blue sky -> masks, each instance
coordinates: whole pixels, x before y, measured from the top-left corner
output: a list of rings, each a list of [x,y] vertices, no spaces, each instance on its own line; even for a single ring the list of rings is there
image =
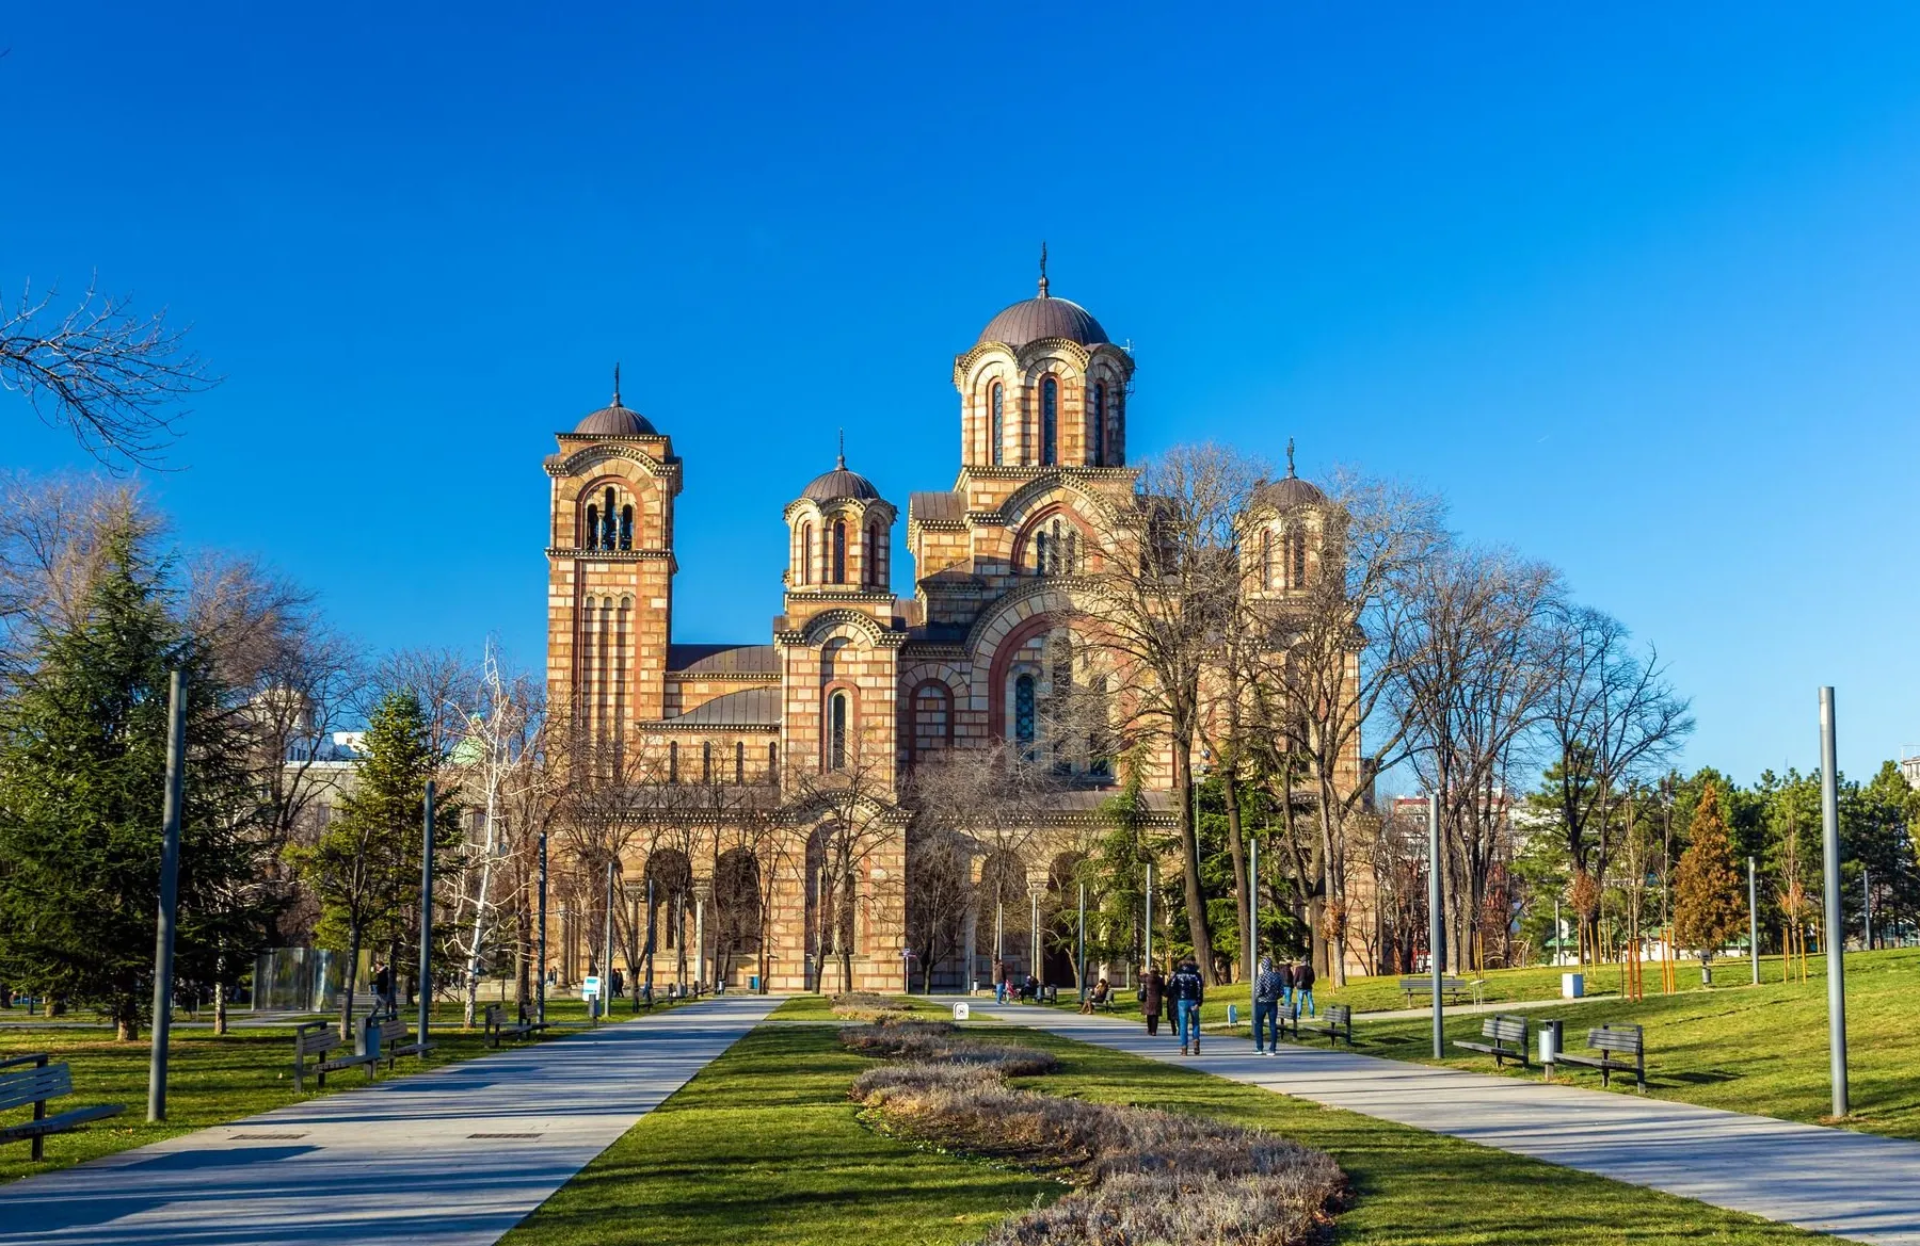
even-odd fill
[[[1838,686],[1842,767],[1857,773],[1919,741],[1911,534],[1920,325],[1920,9],[1910,5],[1267,5],[1251,10],[885,6],[466,6],[457,18],[404,6],[112,5],[21,7],[0,24],[0,100],[16,140],[0,196],[0,282],[101,281],[182,317],[226,383],[196,403],[171,471],[147,481],[188,542],[257,553],[321,593],[335,620],[373,646],[478,645],[492,631],[529,668],[543,657],[545,477],[551,434],[606,401],[613,361],[625,362],[624,397],[672,435],[687,467],[679,514],[678,639],[760,641],[778,607],[782,505],[830,461],[842,426],[851,462],[893,498],[951,483],[959,450],[951,361],[998,308],[1031,293],[1039,240],[1050,242],[1054,293],[1085,303],[1139,360],[1129,450],[1211,438],[1274,457],[1296,436],[1303,475],[1346,463],[1443,490],[1460,533],[1558,563],[1579,593],[1658,645],[1700,720],[1686,759],[1736,773],[1815,761],[1817,684]],[[0,394],[0,467],[84,468],[71,445]]]

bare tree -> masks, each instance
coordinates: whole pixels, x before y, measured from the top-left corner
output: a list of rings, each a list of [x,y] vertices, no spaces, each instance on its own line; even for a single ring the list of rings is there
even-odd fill
[[[184,330],[168,323],[166,310],[144,315],[135,313],[129,298],[102,295],[92,282],[78,301],[63,311],[56,308],[57,287],[37,295],[29,284],[10,307],[0,302],[0,385],[21,392],[45,424],[70,432],[88,454],[114,471],[159,464],[161,452],[177,438],[179,415],[168,411],[175,404],[218,383],[198,354],[186,347]]]
[[[137,486],[74,476],[36,477],[18,473],[0,476],[0,693],[7,692],[30,661],[33,648],[47,632],[75,623],[102,560],[104,538],[113,533],[131,533],[138,547],[149,550],[167,534],[165,521],[151,510]]]
[[[1508,767],[1517,743],[1540,721],[1552,687],[1556,641],[1553,623],[1564,601],[1558,572],[1544,564],[1523,561],[1504,550],[1446,549],[1412,569],[1407,590],[1411,597],[1414,650],[1391,700],[1414,745],[1413,766],[1428,790],[1439,796],[1443,841],[1441,868],[1458,968],[1470,965],[1490,882],[1507,829]],[[1449,964],[1444,949],[1434,949],[1443,967]]]
[[[1184,902],[1190,938],[1208,981],[1216,975],[1193,809],[1194,752],[1202,731],[1206,676],[1240,607],[1239,524],[1261,474],[1258,464],[1221,446],[1175,447],[1143,470],[1136,507],[1113,514],[1100,536],[1103,552],[1080,611],[1098,645],[1114,654],[1129,677],[1113,700],[1119,729],[1138,749],[1160,742],[1171,748],[1173,793],[1178,810]]]
[[[891,839],[904,835],[908,818],[895,799],[894,759],[870,744],[853,751],[839,769],[823,769],[804,760],[790,766],[783,788],[785,820],[794,827],[812,827],[808,859],[809,882],[815,899],[819,966],[829,957],[838,962],[840,990],[851,990],[856,911],[863,901],[858,885],[872,856]],[[869,909],[871,927],[903,937],[905,914]]]
[[[1334,984],[1344,983],[1346,819],[1370,800],[1373,777],[1407,755],[1408,725],[1383,712],[1419,649],[1410,579],[1445,546],[1441,503],[1434,497],[1342,472],[1327,489],[1328,501],[1313,507],[1314,545],[1304,585],[1284,602],[1272,621],[1273,642],[1256,648],[1270,657],[1252,686],[1256,722],[1270,752],[1260,771],[1282,785],[1272,794],[1291,819],[1296,775],[1311,789],[1316,836],[1311,869],[1309,911],[1314,958]],[[1362,727],[1379,729],[1363,742]]]

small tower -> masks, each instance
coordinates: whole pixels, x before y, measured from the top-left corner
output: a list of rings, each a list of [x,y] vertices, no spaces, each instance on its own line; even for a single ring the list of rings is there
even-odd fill
[[[1283,601],[1303,595],[1320,568],[1322,539],[1332,506],[1322,489],[1296,475],[1294,460],[1294,443],[1290,437],[1287,447],[1287,476],[1256,488],[1248,508],[1247,530],[1242,542],[1242,571],[1250,598],[1259,600]]]
[[[616,758],[628,748],[634,723],[662,718],[675,559],[672,550],[674,500],[682,487],[681,466],[668,438],[639,413],[622,405],[617,366],[611,404],[587,415],[570,431],[557,434],[558,450],[544,461],[550,483],[548,693],[553,714],[570,718],[574,748]]]

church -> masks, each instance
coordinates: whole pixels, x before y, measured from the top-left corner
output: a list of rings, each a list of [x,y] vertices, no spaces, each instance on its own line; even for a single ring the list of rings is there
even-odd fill
[[[651,942],[656,962],[694,981],[785,990],[900,989],[908,968],[910,810],[897,807],[914,768],[969,748],[1032,754],[1046,728],[1041,708],[1073,674],[1062,639],[1082,577],[1112,556],[1113,519],[1139,506],[1126,448],[1133,360],[1087,308],[1051,294],[1043,266],[1037,293],[993,315],[951,366],[958,403],[958,472],[950,488],[910,494],[904,516],[912,595],[895,596],[891,552],[901,509],[844,459],[801,486],[783,512],[789,540],[780,611],[764,644],[722,645],[682,641],[673,634],[675,502],[686,481],[668,429],[622,403],[620,394],[561,434],[544,467],[551,483],[547,678],[550,720],[571,732],[576,768],[653,792],[614,815],[622,901],[616,900],[616,965]],[[985,982],[997,964],[1071,986],[1070,967],[1031,934],[1041,897],[1059,898],[1064,854],[1086,841],[1120,778],[1097,748],[1052,742],[1048,757],[1071,781],[1041,809],[1017,862],[995,861],[985,843],[970,865],[973,881],[1022,900],[965,916],[964,946],[935,973],[936,986]],[[839,773],[873,794],[883,830],[861,843],[839,911],[829,896],[821,828],[791,814],[795,794]],[[560,981],[575,980],[600,953],[605,906],[585,884],[552,925]],[[1170,749],[1140,763],[1148,818],[1169,828]],[[739,835],[732,810],[782,808],[791,852]],[[1268,538],[1261,587],[1283,589],[1291,560],[1274,560]],[[1324,500],[1315,486],[1291,477],[1275,484],[1294,502]]]

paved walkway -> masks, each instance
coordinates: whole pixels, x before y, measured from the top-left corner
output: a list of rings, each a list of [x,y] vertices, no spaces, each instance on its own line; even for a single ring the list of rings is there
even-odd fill
[[[384,1082],[368,1088],[309,1100],[228,1126],[205,1130],[0,1187],[0,1244],[127,1246],[490,1246],[622,1134],[767,1015],[779,999],[730,996]],[[337,1076],[360,1080],[357,1069]]]
[[[1046,1029],[1064,1036],[1203,1071],[1252,1085],[1778,1221],[1881,1246],[1920,1246],[1920,1144],[1643,1097],[1407,1063],[1325,1048],[1283,1045],[1279,1057],[1257,1057],[1246,1039],[1208,1036],[1199,1058],[1183,1058],[1166,1033],[1149,1040],[1140,1024],[1103,1017],[991,1004],[977,1008],[977,1015]]]

